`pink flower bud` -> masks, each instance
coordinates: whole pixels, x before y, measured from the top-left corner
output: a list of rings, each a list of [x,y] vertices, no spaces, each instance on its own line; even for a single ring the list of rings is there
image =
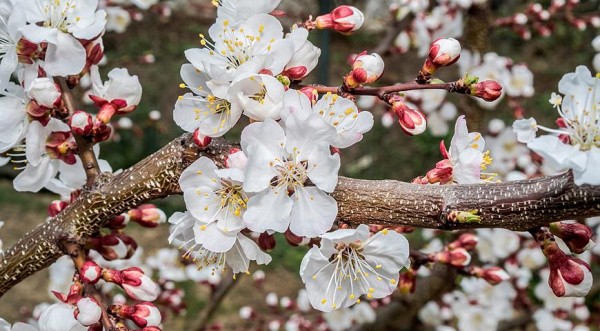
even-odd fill
[[[475,235],[471,233],[464,233],[460,235],[458,239],[450,243],[447,247],[451,250],[453,250],[461,247],[469,251],[475,248],[478,243],[478,237]]]
[[[593,281],[590,266],[585,262],[576,258],[568,256],[561,250],[555,242],[551,242],[544,247],[543,251],[548,259],[550,267],[549,285],[555,295],[559,297],[565,296],[568,297],[583,297],[590,291]]]
[[[156,327],[160,325],[162,317],[160,312],[158,308],[153,304],[149,302],[143,302],[133,306],[121,305],[114,305],[110,307],[110,311],[114,314],[120,317],[132,320],[137,326],[142,327]]]
[[[461,247],[450,251],[444,251],[434,254],[434,259],[442,263],[449,264],[456,267],[463,267],[469,264],[471,260],[471,255],[465,249]]]
[[[195,144],[201,148],[206,148],[210,143],[212,139],[211,137],[203,135],[200,133],[199,129],[196,129],[193,134],[193,140]]]
[[[102,274],[102,268],[98,264],[93,261],[86,261],[83,265],[80,270],[80,278],[83,283],[91,284],[95,284],[100,278]]]
[[[72,132],[78,135],[83,136],[87,136],[92,133],[93,125],[93,119],[91,115],[84,111],[78,110],[73,113],[69,120],[69,125],[71,128]]]
[[[445,184],[452,181],[453,169],[452,163],[449,159],[445,159],[438,162],[435,168],[428,171],[426,177],[429,183],[436,183]]]
[[[122,214],[112,218],[107,226],[107,228],[116,230],[121,229],[123,229],[129,222],[131,217],[126,213],[122,213]]]
[[[502,268],[498,267],[492,267],[486,268],[474,267],[473,273],[478,277],[483,279],[487,281],[490,285],[496,285],[503,281],[510,279],[510,277]]]
[[[126,259],[132,257],[137,247],[137,243],[133,238],[123,233],[112,233],[101,237],[92,237],[88,238],[88,243],[97,251],[101,254],[103,258],[109,261],[120,259]]]
[[[316,17],[316,27],[319,29],[332,29],[343,34],[350,34],[360,28],[364,21],[364,16],[362,12],[353,6],[342,5],[334,9],[331,13]]]
[[[51,79],[47,77],[41,77],[33,80],[33,81],[27,91],[27,95],[32,99],[36,101],[38,105],[46,107],[50,110],[60,104],[62,94],[58,85]]]
[[[486,101],[493,101],[497,99],[501,96],[502,92],[502,86],[498,82],[491,80],[486,80],[481,82],[470,85],[470,95],[472,95],[481,98]]]
[[[97,120],[98,121],[94,121],[94,127],[92,131],[92,140],[96,143],[108,140],[110,137],[112,133],[112,127],[102,122]]]
[[[101,319],[102,310],[96,301],[92,298],[85,297],[77,301],[76,308],[73,313],[75,318],[84,326],[90,326],[97,323]]]
[[[411,108],[402,102],[396,102],[392,104],[392,109],[396,114],[399,118],[398,122],[405,133],[409,135],[417,135],[423,133],[426,129],[427,123],[424,115],[419,111]]]
[[[345,78],[345,83],[348,87],[355,88],[363,84],[369,84],[374,82],[380,78],[384,70],[384,61],[377,53],[367,54],[363,52],[356,57],[353,64],[353,69]]]
[[[104,280],[121,286],[131,298],[140,301],[152,301],[156,300],[160,292],[158,285],[151,280],[140,268],[135,267],[131,267],[120,271],[108,269],[104,269],[102,275]]]
[[[131,218],[131,221],[134,221],[145,227],[151,228],[156,227],[160,224],[166,222],[166,216],[163,211],[152,204],[144,204],[135,209],[129,211],[128,214]]]
[[[593,233],[591,229],[587,225],[576,223],[555,222],[550,224],[550,232],[556,236],[562,239],[572,252],[576,254],[580,254],[594,246],[594,242],[591,240]]]
[[[50,217],[54,217],[58,214],[64,209],[68,206],[68,203],[64,201],[58,200],[53,200],[48,207],[48,214]]]
[[[312,106],[313,105],[317,102],[318,98],[318,92],[316,88],[309,86],[308,86],[301,88],[299,91],[306,95],[311,102]]]
[[[274,236],[265,232],[260,234],[258,240],[258,244],[261,249],[265,251],[269,251],[275,248],[276,244],[276,242]]]

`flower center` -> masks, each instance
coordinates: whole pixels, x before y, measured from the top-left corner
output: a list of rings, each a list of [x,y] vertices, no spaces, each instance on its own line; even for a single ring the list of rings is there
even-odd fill
[[[281,188],[286,188],[290,192],[294,192],[297,187],[303,187],[305,182],[308,178],[307,173],[307,161],[301,161],[299,164],[292,160],[284,161],[283,162],[278,159],[279,163],[277,164],[273,164],[273,161],[271,165],[279,174],[272,180],[271,184],[276,187]]]
[[[235,184],[228,180],[222,179],[221,182],[223,187],[215,192],[216,194],[220,196],[220,204],[222,208],[226,208],[230,211],[236,216],[240,216],[242,211],[247,208],[248,196],[242,191],[242,186]]]

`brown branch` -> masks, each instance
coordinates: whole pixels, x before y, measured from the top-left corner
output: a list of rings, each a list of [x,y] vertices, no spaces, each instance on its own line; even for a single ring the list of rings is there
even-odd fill
[[[491,228],[498,227],[521,231],[544,225],[556,220],[600,215],[600,186],[576,186],[570,173],[557,176],[497,184],[459,185],[418,185],[389,180],[362,180],[339,177],[337,188],[332,194],[338,204],[338,218],[352,224],[389,224],[449,230],[472,228]],[[150,200],[180,193],[178,179],[182,171],[200,156],[205,155],[221,166],[230,149],[235,146],[221,139],[215,139],[207,150],[200,150],[193,144],[191,135],[185,134],[132,167],[116,175],[103,174],[90,186],[85,188],[79,197],[58,215],[39,226],[7,250],[0,264],[0,296],[28,276],[48,266],[58,258],[66,253],[59,243],[67,241],[83,244],[88,237],[107,224],[112,217]],[[471,211],[482,217],[478,223],[456,223],[448,220],[448,214],[457,211]]]
[[[451,92],[455,92],[463,94],[468,94],[468,89],[458,88],[456,82],[433,84],[421,84],[414,82],[408,82],[395,85],[380,87],[360,87],[345,91],[344,87],[316,85],[309,85],[316,89],[319,94],[331,93],[338,94],[344,94],[344,92],[350,93],[353,95],[361,95],[376,96],[383,100],[387,94],[412,90],[433,89],[442,89]],[[304,87],[303,85],[298,85],[299,88]]]
[[[73,133],[78,149],[78,155],[80,156],[86,175],[87,181],[86,185],[92,185],[95,179],[101,172],[99,166],[97,159],[93,150],[93,144],[89,139]],[[61,89],[61,96],[64,104],[70,116],[77,110],[77,109],[74,97],[68,84],[65,78],[61,77],[56,77],[55,80],[59,85]]]

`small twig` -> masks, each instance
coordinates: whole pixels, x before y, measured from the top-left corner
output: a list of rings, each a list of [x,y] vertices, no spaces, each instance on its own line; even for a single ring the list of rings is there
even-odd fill
[[[73,133],[76,142],[78,147],[78,154],[80,157],[86,174],[87,180],[86,186],[89,186],[93,183],[96,177],[101,173],[97,159],[93,150],[93,143],[88,139]],[[61,89],[63,102],[68,111],[69,115],[72,115],[77,109],[73,95],[64,77],[55,77],[55,80],[59,85]]]
[[[462,89],[458,89],[455,82],[432,84],[421,84],[414,82],[408,82],[395,85],[380,87],[362,87],[351,89],[346,89],[343,87],[315,85],[308,85],[311,87],[315,88],[319,94],[332,93],[346,93],[354,95],[365,95],[376,96],[383,100],[384,100],[386,95],[399,92],[412,90],[435,89],[442,89],[450,92],[454,92],[463,94],[467,94],[466,90]],[[299,88],[305,87],[305,85],[298,85]]]

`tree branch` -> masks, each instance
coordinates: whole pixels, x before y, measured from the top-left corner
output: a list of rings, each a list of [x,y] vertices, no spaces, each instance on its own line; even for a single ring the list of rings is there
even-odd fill
[[[390,224],[449,230],[473,228],[491,228],[498,227],[521,231],[544,225],[556,220],[600,215],[600,186],[576,186],[570,173],[559,176],[496,184],[458,185],[439,186],[410,184],[391,180],[363,180],[340,177],[335,192],[331,193],[338,203],[338,218],[352,224]],[[111,218],[150,200],[181,193],[178,183],[179,176],[186,167],[202,155],[212,159],[221,167],[231,148],[236,146],[221,139],[214,139],[207,149],[201,150],[194,144],[190,134],[184,134],[139,163],[117,175],[103,174],[97,177],[93,184],[85,188],[77,199],[57,216],[40,225],[7,250],[0,264],[0,296],[26,277],[48,266],[58,258],[66,253],[61,242],[71,242],[83,244],[87,238],[109,222]],[[458,223],[450,221],[448,216],[455,211],[469,211],[480,215],[480,221],[476,223]]]

